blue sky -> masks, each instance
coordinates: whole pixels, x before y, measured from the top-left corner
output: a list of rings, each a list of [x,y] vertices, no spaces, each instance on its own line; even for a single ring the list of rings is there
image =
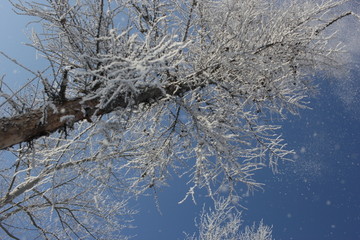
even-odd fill
[[[35,66],[34,61],[35,53],[33,49],[27,47],[22,43],[28,43],[29,41],[25,34],[29,34],[28,30],[31,30],[25,25],[29,22],[30,18],[23,16],[19,16],[14,13],[11,9],[11,7],[8,1],[1,1],[0,6],[0,30],[2,34],[0,41],[0,51],[4,52],[10,56],[19,60],[23,64]],[[10,62],[1,56],[0,61],[0,74],[2,75],[6,73],[7,79],[13,83],[17,82],[14,78],[16,74],[21,74],[26,72]],[[21,75],[22,77],[25,75]]]
[[[302,110],[300,116],[291,116],[282,122],[283,128],[283,136],[287,140],[289,147],[297,152],[296,162],[281,164],[279,174],[273,175],[270,169],[265,169],[257,174],[258,181],[266,183],[263,191],[258,191],[254,195],[243,199],[242,204],[248,208],[243,214],[246,225],[264,218],[264,224],[273,225],[273,237],[278,240],[342,239],[347,240],[360,239],[360,98],[358,92],[360,88],[360,70],[354,69],[351,76],[347,76],[333,81],[323,78],[315,79],[320,87],[320,94],[315,98],[311,99],[312,110]],[[180,205],[178,203],[187,191],[187,187],[183,180],[175,178],[169,181],[172,186],[159,190],[156,194],[160,205],[161,215],[157,209],[153,195],[142,198],[134,204],[141,212],[136,218],[137,229],[129,230],[130,234],[137,235],[134,239],[183,239],[183,232],[192,233],[196,230],[193,219],[201,212],[204,202],[211,203],[200,196],[197,206],[189,200]],[[19,60],[27,66],[34,68],[41,62],[35,59],[35,51],[21,44],[28,41],[23,33],[28,32],[32,29],[24,25],[29,21],[25,16],[16,16],[11,10],[7,1],[0,1],[0,30],[2,34],[0,41],[0,50]],[[0,75],[6,74],[6,79],[15,86],[20,84],[27,77],[24,71],[0,56]],[[352,60],[358,62],[356,58]]]

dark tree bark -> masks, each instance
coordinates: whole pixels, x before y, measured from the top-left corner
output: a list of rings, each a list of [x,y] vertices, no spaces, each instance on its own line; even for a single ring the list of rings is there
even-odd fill
[[[41,109],[36,109],[24,114],[8,118],[0,118],[0,150],[5,149],[14,145],[36,139],[40,137],[49,135],[57,130],[83,120],[92,121],[90,119],[93,115],[98,116],[109,113],[118,108],[125,108],[130,104],[121,96],[120,96],[104,108],[99,108],[100,99],[83,100],[83,98],[78,98],[64,101],[60,103],[53,102],[52,107],[48,106]],[[147,88],[139,94],[132,98],[132,104],[137,105],[141,103],[151,102],[151,100],[162,98],[165,94],[160,88]]]

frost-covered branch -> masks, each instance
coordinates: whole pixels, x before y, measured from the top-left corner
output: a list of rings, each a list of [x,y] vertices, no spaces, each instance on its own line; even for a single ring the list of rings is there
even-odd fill
[[[201,214],[200,219],[198,225],[199,233],[192,236],[187,236],[186,240],[220,240],[218,239],[227,240],[272,240],[272,227],[264,225],[261,220],[258,226],[254,225],[250,227],[246,226],[242,231],[242,222],[241,213],[232,205],[230,200],[221,198],[221,199],[215,201],[214,205],[214,209],[210,209],[207,211],[203,210]]]

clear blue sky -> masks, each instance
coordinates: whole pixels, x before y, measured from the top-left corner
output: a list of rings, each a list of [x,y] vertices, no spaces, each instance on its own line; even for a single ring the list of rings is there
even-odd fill
[[[29,43],[27,35],[31,33],[31,27],[26,26],[30,19],[30,18],[23,16],[16,15],[11,9],[11,5],[5,0],[0,2],[0,30],[1,34],[0,43],[0,51],[4,52],[10,56],[10,57],[15,58],[21,63],[27,66],[36,67],[35,54],[34,50],[24,45],[24,43]],[[16,78],[15,76],[19,76],[24,77],[25,71],[14,64],[11,63],[7,60],[1,56],[0,59],[0,75],[6,74],[6,79],[10,82],[14,84],[18,82],[17,86],[21,84],[21,80]]]
[[[256,192],[254,196],[243,199],[242,204],[249,209],[243,212],[245,224],[250,224],[263,218],[265,224],[274,226],[273,237],[278,240],[316,240],[322,239],[331,240],[351,240],[360,239],[360,98],[358,92],[360,88],[360,70],[355,69],[352,74],[351,81],[347,78],[330,83],[324,79],[317,79],[321,89],[320,94],[316,99],[312,99],[311,106],[314,110],[302,110],[300,116],[291,117],[282,123],[284,126],[283,135],[291,148],[297,151],[296,163],[285,163],[281,165],[279,174],[273,175],[270,170],[266,169],[258,174],[257,179],[266,184],[263,192]],[[157,194],[162,214],[157,211],[154,200],[154,196],[144,197],[134,204],[141,212],[136,218],[135,224],[139,227],[129,231],[132,235],[138,234],[134,239],[184,239],[183,231],[190,233],[196,230],[194,226],[194,219],[201,212],[203,198],[199,197],[198,205],[194,205],[190,200],[181,205],[176,203],[183,198],[187,190],[186,186],[181,179],[174,178],[170,180],[171,186],[160,190]],[[34,68],[40,62],[34,61],[36,52],[20,44],[27,41],[24,32],[31,29],[25,29],[25,23],[29,20],[22,16],[16,16],[10,9],[7,1],[0,1],[0,30],[2,34],[0,41],[0,50],[18,59],[27,66]],[[24,71],[0,56],[0,75],[7,73],[7,79],[16,85],[26,78]]]

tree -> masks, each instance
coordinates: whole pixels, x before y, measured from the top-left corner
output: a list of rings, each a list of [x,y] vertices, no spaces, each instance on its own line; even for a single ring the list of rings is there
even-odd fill
[[[275,121],[288,113],[297,114],[298,110],[307,106],[307,98],[315,89],[312,83],[313,75],[320,72],[328,72],[341,67],[342,46],[330,43],[334,33],[328,30],[334,23],[348,16],[357,16],[350,11],[340,13],[336,10],[348,1],[328,1],[320,3],[301,1],[280,2],[256,0],[243,1],[231,0],[99,0],[51,0],[30,2],[18,0],[11,2],[18,13],[35,17],[42,27],[42,32],[32,34],[32,46],[48,63],[45,69],[31,70],[25,67],[33,77],[18,90],[5,89],[7,79],[1,78],[0,148],[4,153],[1,160],[0,229],[7,238],[19,239],[19,235],[24,229],[35,236],[47,239],[111,238],[128,225],[127,217],[135,212],[126,209],[126,199],[143,194],[150,189],[161,187],[170,175],[188,176],[191,186],[186,196],[195,199],[197,189],[205,188],[213,200],[224,194],[229,200],[238,198],[238,185],[245,184],[252,190],[262,186],[253,177],[255,171],[269,165],[276,172],[279,160],[286,160],[292,151],[287,149]],[[246,240],[255,230],[250,228],[242,236]],[[22,66],[2,51],[3,56]],[[6,160],[10,153],[13,159]]]
[[[262,220],[257,228],[255,224],[252,227],[246,226],[244,232],[241,232],[240,228],[242,223],[241,217],[241,213],[236,210],[229,199],[221,199],[214,202],[214,210],[210,209],[207,214],[207,211],[203,211],[200,217],[199,230],[199,236],[188,236],[187,239],[190,240],[217,240],[221,239],[236,240],[272,240],[272,228],[264,225]]]

